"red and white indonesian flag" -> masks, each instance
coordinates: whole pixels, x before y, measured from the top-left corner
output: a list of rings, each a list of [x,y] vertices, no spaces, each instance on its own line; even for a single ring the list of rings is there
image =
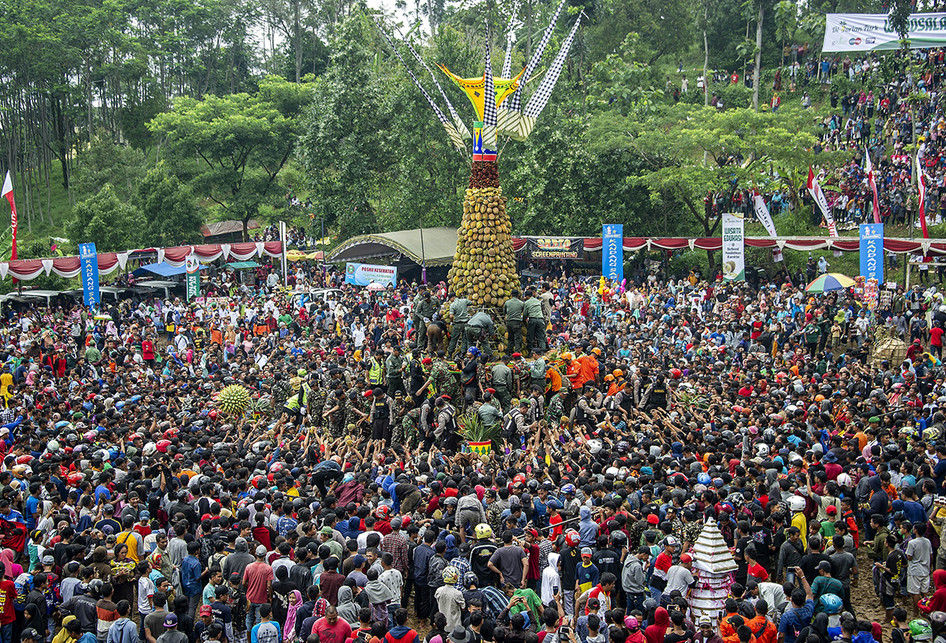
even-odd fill
[[[865,164],[864,169],[867,175],[873,198],[872,205],[872,209],[874,221],[875,224],[880,224],[881,222],[880,212],[878,200],[878,195],[872,163],[869,152],[869,150],[865,149]]]
[[[813,199],[821,210],[829,231],[829,236],[834,237],[839,237],[837,228],[824,194],[817,179],[810,167],[809,172],[807,186],[809,192]]]
[[[925,202],[926,194],[925,179],[918,151],[915,160],[915,164],[917,176],[918,194],[919,205],[918,214],[922,230],[923,238],[928,238],[928,234],[927,223],[925,213]]]
[[[12,246],[11,259],[17,259],[17,231],[18,221],[16,208],[14,199],[12,181],[9,171],[7,171],[3,185],[1,195],[7,199],[10,205],[11,209]]]

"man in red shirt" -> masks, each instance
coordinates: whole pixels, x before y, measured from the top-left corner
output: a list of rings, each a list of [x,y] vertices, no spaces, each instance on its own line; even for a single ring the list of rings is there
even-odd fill
[[[339,618],[336,606],[329,606],[326,610],[326,615],[318,620],[313,624],[311,633],[315,634],[319,636],[320,643],[345,643],[351,636],[352,630],[349,624],[343,619]]]
[[[662,593],[666,586],[667,580],[667,573],[673,564],[673,556],[679,543],[674,536],[669,536],[665,539],[664,546],[664,551],[659,554],[655,560],[654,569],[651,579],[651,586],[653,597],[659,604]]]
[[[14,582],[4,577],[2,571],[4,568],[2,563],[0,563],[0,638],[4,641],[13,641],[13,625],[16,619],[14,604],[16,593]]]
[[[929,332],[930,338],[930,350],[938,359],[942,359],[943,336],[944,331],[940,322],[934,322],[932,327]]]

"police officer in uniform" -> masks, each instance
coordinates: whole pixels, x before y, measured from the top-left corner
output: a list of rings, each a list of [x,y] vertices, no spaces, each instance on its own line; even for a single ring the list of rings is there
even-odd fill
[[[665,378],[661,373],[656,378],[652,384],[646,389],[641,399],[641,405],[645,411],[651,411],[658,408],[669,410],[670,406],[670,397]]]
[[[369,415],[369,422],[371,426],[371,440],[384,440],[385,445],[389,444],[391,439],[392,429],[396,413],[394,401],[391,397],[386,395],[382,388],[378,387],[373,390],[373,398]]]
[[[593,385],[588,384],[584,386],[583,395],[579,398],[575,412],[575,425],[584,427],[589,434],[596,429],[597,418],[605,412],[605,409],[598,407],[594,398],[595,389]]]

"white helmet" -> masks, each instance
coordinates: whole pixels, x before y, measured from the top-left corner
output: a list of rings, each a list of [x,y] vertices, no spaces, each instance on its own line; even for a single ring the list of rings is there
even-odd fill
[[[54,453],[58,451],[60,447],[59,442],[55,440],[50,440],[47,446],[47,452]]]
[[[602,442],[596,439],[592,439],[587,442],[588,447],[591,454],[595,455],[601,451],[603,447]]]
[[[610,476],[617,477],[619,473],[619,471],[617,467],[613,466],[606,468],[605,474]]]
[[[770,450],[769,445],[763,442],[755,444],[755,452],[758,457],[765,457],[769,455]]]
[[[804,498],[797,496],[791,496],[788,501],[789,507],[791,511],[795,512],[804,511],[806,504]]]

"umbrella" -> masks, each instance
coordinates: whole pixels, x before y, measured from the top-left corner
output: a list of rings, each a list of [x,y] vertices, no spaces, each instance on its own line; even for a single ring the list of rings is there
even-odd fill
[[[369,291],[381,291],[385,290],[385,286],[379,282],[372,282],[367,285],[366,289]]]
[[[806,291],[812,293],[820,293],[845,289],[855,285],[854,280],[844,275],[837,273],[828,273],[820,276],[813,281],[806,287]]]

